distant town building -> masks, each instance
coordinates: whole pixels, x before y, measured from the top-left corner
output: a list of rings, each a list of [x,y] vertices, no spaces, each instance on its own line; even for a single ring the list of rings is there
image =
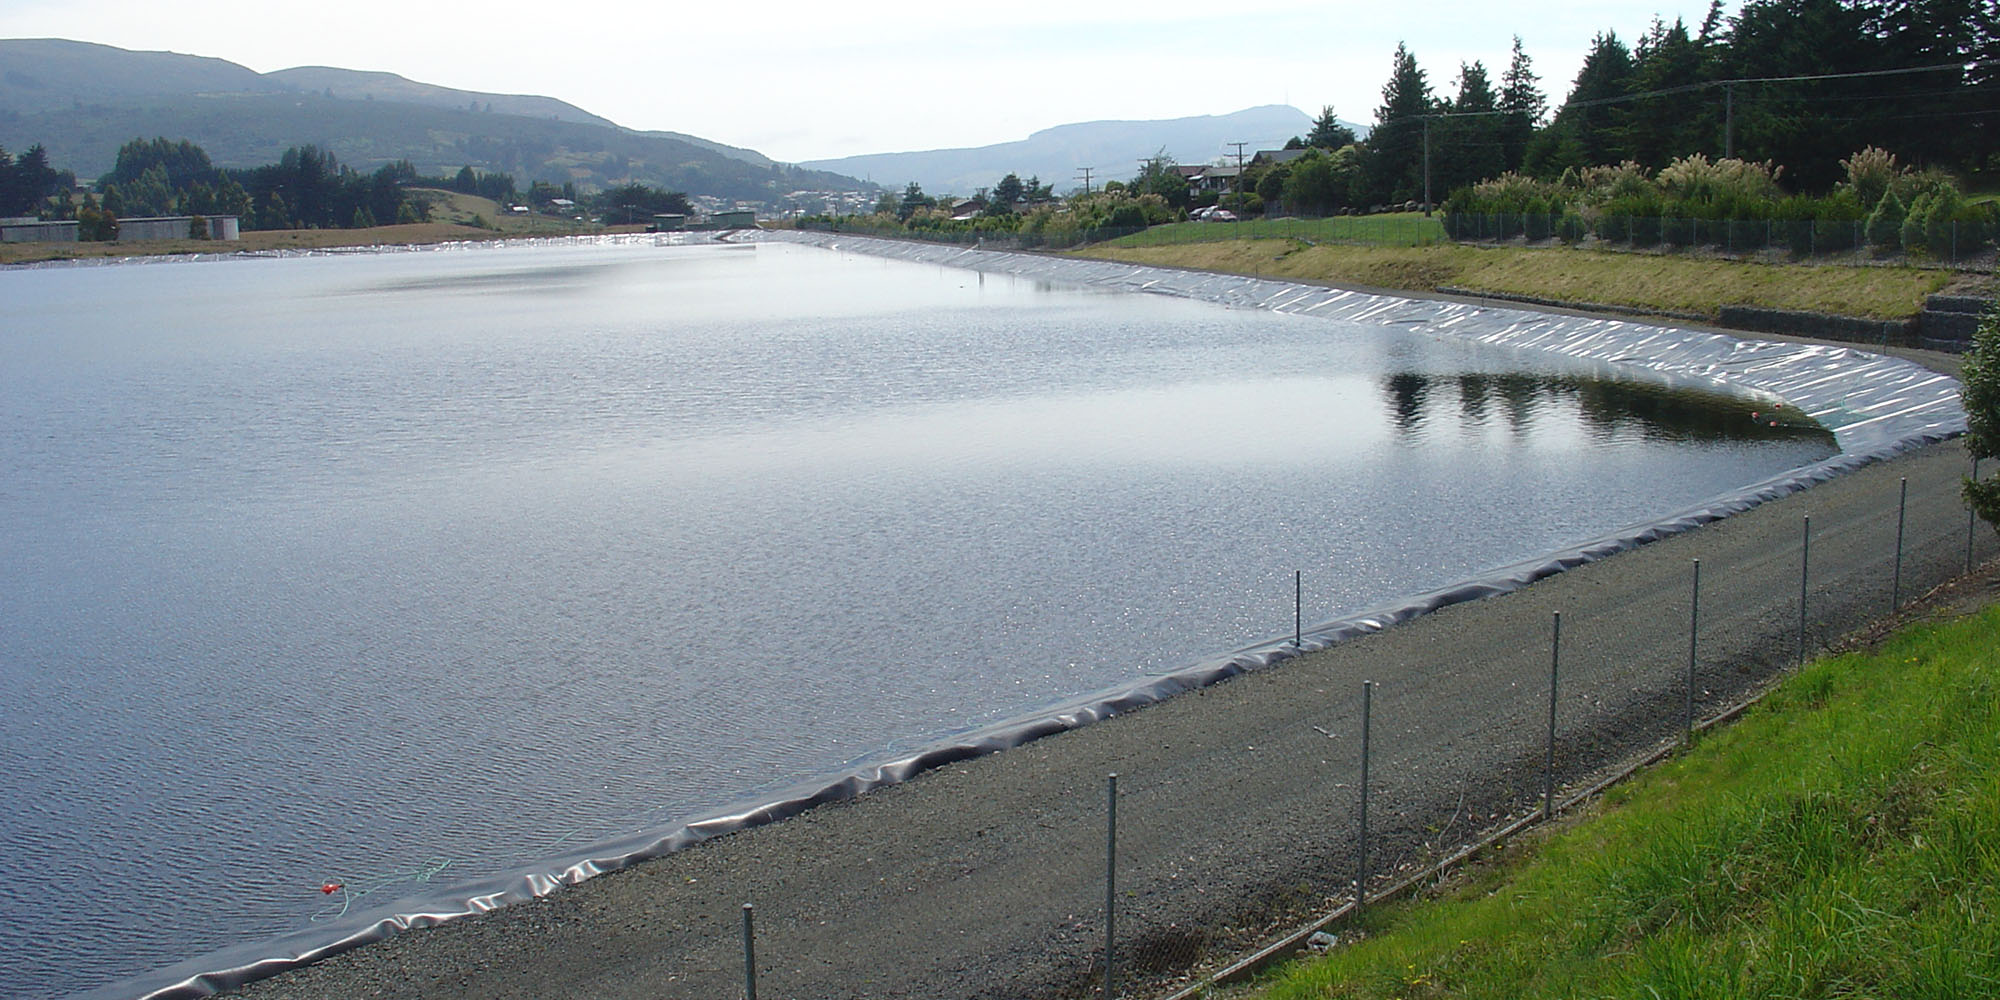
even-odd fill
[[[711,228],[718,229],[755,228],[755,212],[748,209],[732,209],[713,213],[709,216],[708,223]]]
[[[653,218],[653,230],[657,232],[668,232],[681,231],[687,229],[688,217],[684,214],[655,214]]]

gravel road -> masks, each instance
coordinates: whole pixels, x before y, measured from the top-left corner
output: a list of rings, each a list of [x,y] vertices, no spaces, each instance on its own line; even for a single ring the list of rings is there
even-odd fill
[[[1539,802],[1554,613],[1563,616],[1557,772],[1573,788],[1679,733],[1687,665],[1692,561],[1703,566],[1697,704],[1710,713],[1747,695],[1799,655],[1802,518],[1813,525],[1805,634],[1809,653],[1889,611],[1899,479],[1908,478],[1910,499],[1902,590],[1906,599],[1963,571],[1968,531],[1957,488],[1969,459],[1957,440],[1907,454],[1725,520],[1543,581],[1515,593],[1462,605],[1146,709],[703,845],[527,903],[373,944],[240,990],[248,998],[726,998],[743,993],[741,905],[755,903],[759,994],[768,997],[1072,997],[1089,993],[1102,960],[1106,775],[1119,773],[1118,963],[1133,996],[1181,977],[1192,963],[1251,947],[1280,927],[1349,893],[1354,872],[1362,681],[1373,680],[1370,874],[1382,883]],[[1984,525],[1976,533],[1980,561],[2000,548]]]

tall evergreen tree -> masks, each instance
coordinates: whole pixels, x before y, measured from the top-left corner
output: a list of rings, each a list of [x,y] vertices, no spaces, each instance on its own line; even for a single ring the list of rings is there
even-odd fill
[[[1707,78],[1708,62],[1702,48],[1679,19],[1669,26],[1656,19],[1636,48],[1628,90],[1634,94],[1658,94],[1613,107],[1619,144],[1627,157],[1658,170],[1676,158],[1697,152],[1720,156],[1723,139],[1720,120],[1709,94],[1696,92]]]
[[[1724,17],[1723,0],[1712,0],[1700,26],[1696,40],[1698,44],[1705,48],[1723,41]]]
[[[1990,0],[1855,0],[1871,36],[1880,40],[1880,58],[1885,67],[1951,67],[1946,70],[1875,79],[1880,99],[1870,104],[1869,128],[1884,145],[1924,162],[1957,164],[1969,170],[2000,168],[2000,149],[1995,140],[2000,131],[2000,5]]]
[[[20,196],[14,157],[6,151],[4,147],[0,147],[0,216],[18,215]]]
[[[1482,62],[1461,65],[1456,95],[1445,108],[1453,116],[1433,123],[1432,148],[1433,191],[1440,199],[1448,192],[1497,175],[1507,168],[1502,134],[1503,121],[1496,96]]]
[[[41,144],[35,144],[15,158],[0,147],[0,216],[26,216],[38,214],[46,208],[48,199],[61,190],[61,176],[50,164],[46,150]]]
[[[1551,123],[1530,145],[1525,166],[1535,175],[1552,177],[1568,168],[1620,162],[1627,154],[1617,124],[1618,114],[1613,103],[1627,95],[1634,70],[1630,49],[1611,30],[1596,36],[1565,103]]]
[[[1305,138],[1305,144],[1310,147],[1332,150],[1337,150],[1353,144],[1358,140],[1352,129],[1339,122],[1331,105],[1325,105],[1315,122],[1311,131]]]
[[[1498,130],[1505,170],[1521,170],[1529,143],[1547,111],[1547,101],[1539,86],[1539,77],[1533,71],[1531,58],[1525,53],[1521,36],[1515,35],[1509,67],[1502,78],[1499,108],[1507,113],[1501,120]]]
[[[1909,153],[1863,120],[1887,112],[1880,99],[1886,77],[1835,80],[1805,80],[1737,85],[1704,98],[1713,102],[1727,102],[1735,155],[1740,159],[1774,161],[1785,167],[1787,177],[1807,189],[1825,189],[1839,178],[1839,160],[1873,143],[1905,155]],[[1820,76],[1886,69],[1884,41],[1870,30],[1867,11],[1848,0],[1748,0],[1731,22],[1729,49],[1724,64],[1725,79],[1758,79]]]
[[[1424,192],[1424,148],[1427,117],[1438,109],[1425,74],[1405,45],[1400,42],[1393,57],[1392,74],[1382,90],[1383,102],[1376,112],[1376,122],[1369,138],[1365,175],[1366,190],[1371,201],[1395,203],[1421,198]]]

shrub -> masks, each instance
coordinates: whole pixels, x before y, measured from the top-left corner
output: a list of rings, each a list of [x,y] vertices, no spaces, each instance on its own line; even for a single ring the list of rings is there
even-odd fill
[[[1658,188],[1665,199],[1693,206],[1716,205],[1734,207],[1755,204],[1768,204],[1782,195],[1777,181],[1783,170],[1767,162],[1754,162],[1732,159],[1710,161],[1701,153],[1675,160],[1660,171],[1656,180]],[[1715,214],[1697,211],[1689,214],[1714,218]]]
[[[1926,219],[1934,215],[1942,200],[1938,191],[1924,191],[1911,203],[1898,232],[1899,240],[1906,252],[1930,256],[1939,256],[1929,244],[1926,238]]]
[[[1549,238],[1553,229],[1550,203],[1542,199],[1537,198],[1529,200],[1524,207],[1523,227],[1526,238],[1530,241],[1541,241]]]
[[[1845,176],[1839,189],[1851,193],[1861,205],[1877,205],[1892,183],[1905,172],[1897,164],[1894,155],[1878,147],[1869,146],[1840,162]]]
[[[1886,191],[1867,219],[1864,231],[1867,242],[1872,246],[1882,250],[1894,250],[1900,246],[1901,228],[1908,213],[1905,204],[1892,188]]]
[[[1755,250],[1764,248],[1769,244],[1773,225],[1767,218],[1730,218],[1720,224],[1724,227],[1723,241],[1731,250]]]
[[[1697,242],[1696,235],[1696,224],[1699,220],[1689,217],[1684,212],[1660,218],[1660,238],[1663,243],[1676,247],[1692,245]]]
[[[1556,234],[1563,242],[1574,245],[1582,240],[1589,232],[1589,227],[1583,215],[1572,207],[1563,212],[1556,224]]]
[[[1640,196],[1658,196],[1658,189],[1647,168],[1629,159],[1615,166],[1601,166],[1585,168],[1576,175],[1575,188],[1586,204],[1604,204],[1618,199]]]
[[[1625,228],[1619,238],[1637,246],[1652,246],[1660,241],[1662,205],[1656,193],[1651,191],[1615,198],[1602,205],[1606,217],[1627,219]]]
[[[1971,350],[1966,353],[1961,375],[1963,403],[1967,416],[1967,448],[1978,458],[2000,458],[2000,304],[1989,308],[1974,332]],[[1989,477],[1981,481],[1966,480],[1963,490],[1964,501],[1983,519],[2000,532],[2000,477]]]

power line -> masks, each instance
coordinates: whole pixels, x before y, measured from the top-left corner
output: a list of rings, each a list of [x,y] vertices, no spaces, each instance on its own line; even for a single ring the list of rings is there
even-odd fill
[[[1670,88],[1576,102],[1566,102],[1559,110],[1587,108],[1683,94],[1723,87],[1731,87],[1744,84],[1798,82],[1869,78],[1955,70],[1963,72],[1968,68],[1965,63],[1950,63],[1926,66],[1844,73],[1772,77],[1739,78],[1698,82]],[[1491,111],[1469,112],[1430,112],[1405,117],[1401,121],[1421,118],[1439,119],[1484,117],[1525,114],[1517,110],[1498,109]],[[1883,95],[1900,97],[1906,95]]]

